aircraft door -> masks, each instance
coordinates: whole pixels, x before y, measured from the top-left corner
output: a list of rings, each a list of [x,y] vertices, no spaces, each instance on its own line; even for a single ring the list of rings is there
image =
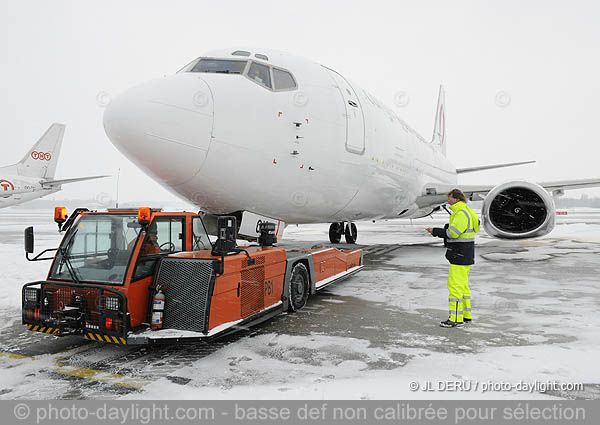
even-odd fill
[[[334,80],[339,90],[344,103],[346,122],[346,136],[345,145],[347,151],[355,154],[362,155],[365,151],[365,133],[364,116],[359,99],[351,85],[347,82],[343,76],[332,70],[327,69]]]

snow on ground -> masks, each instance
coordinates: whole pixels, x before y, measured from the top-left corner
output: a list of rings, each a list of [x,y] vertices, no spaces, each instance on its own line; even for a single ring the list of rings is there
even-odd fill
[[[9,210],[0,212],[0,248],[4,278],[0,285],[0,350],[35,357],[0,356],[0,398],[112,398],[261,399],[280,398],[288,399],[507,398],[600,398],[600,338],[595,321],[600,309],[600,211],[569,211],[568,219],[559,216],[557,229],[545,237],[523,241],[504,241],[478,235],[477,262],[470,273],[475,323],[463,329],[442,329],[437,324],[447,316],[446,264],[442,242],[429,236],[423,228],[443,225],[447,215],[410,221],[358,223],[359,241],[365,248],[365,269],[355,276],[333,286],[311,298],[307,306],[298,313],[282,315],[266,323],[218,342],[181,347],[117,347],[83,341],[75,337],[57,339],[25,332],[20,324],[20,284],[45,277],[49,263],[28,263],[23,257],[22,230],[28,222],[36,225],[37,249],[54,245],[59,241],[50,211]],[[515,390],[482,392],[481,384],[495,382],[514,384],[522,382],[586,383],[585,391],[520,392]],[[283,245],[291,248],[327,244],[327,225],[288,226]],[[440,385],[438,381],[479,381],[477,391],[410,391],[409,383]],[[73,378],[70,371],[85,370],[89,378]]]

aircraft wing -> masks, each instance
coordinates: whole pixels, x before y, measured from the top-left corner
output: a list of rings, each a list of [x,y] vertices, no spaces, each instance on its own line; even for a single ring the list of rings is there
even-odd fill
[[[106,175],[102,175],[100,176],[95,176],[85,177],[66,179],[54,180],[50,180],[42,181],[41,183],[42,187],[48,187],[59,186],[63,184],[78,182],[96,179],[109,177],[111,176]]]
[[[460,168],[456,169],[456,173],[459,174],[472,172],[476,172],[486,170],[501,168],[510,167],[535,163],[537,161],[520,161],[522,162],[505,163],[480,166],[465,168]]]
[[[426,185],[422,195],[416,200],[419,207],[439,206],[447,203],[447,193],[456,188],[462,190],[468,199],[477,200],[483,199],[487,193],[493,189],[496,185],[464,185],[458,184],[454,185],[434,183]],[[548,191],[554,194],[561,194],[566,190],[596,187],[600,187],[600,178],[594,178],[590,179],[570,180],[547,182],[538,182],[538,184]]]

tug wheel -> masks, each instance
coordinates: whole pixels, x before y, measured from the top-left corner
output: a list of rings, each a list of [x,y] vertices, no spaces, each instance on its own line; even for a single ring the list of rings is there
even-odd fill
[[[301,263],[297,263],[292,270],[289,287],[289,311],[298,311],[305,305],[308,299],[310,290],[310,284],[309,275],[305,265]]]

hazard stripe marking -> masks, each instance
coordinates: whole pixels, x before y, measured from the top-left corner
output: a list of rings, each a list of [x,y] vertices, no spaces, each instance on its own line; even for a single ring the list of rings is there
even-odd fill
[[[126,338],[99,334],[85,333],[83,336],[85,340],[86,339],[96,341],[127,345]],[[55,335],[60,332],[60,328],[44,327],[36,326],[29,324],[26,329]]]
[[[59,333],[60,332],[60,328],[46,327],[38,325],[33,325],[29,324],[28,326],[27,324],[27,330],[40,332],[43,333],[55,335]]]

